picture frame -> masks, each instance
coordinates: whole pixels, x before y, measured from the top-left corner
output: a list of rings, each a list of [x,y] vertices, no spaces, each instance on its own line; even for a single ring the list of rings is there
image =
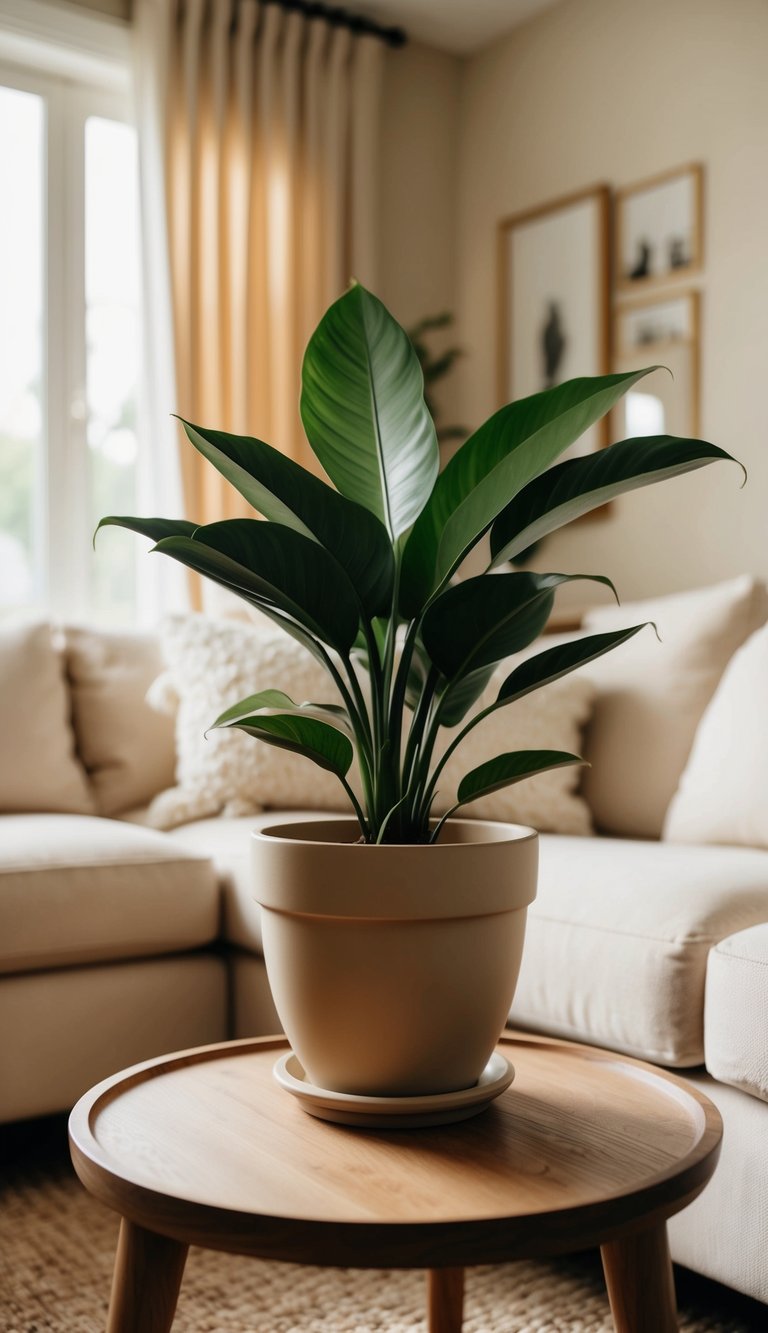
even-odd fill
[[[615,192],[615,281],[617,290],[624,292],[685,278],[701,269],[703,260],[703,166],[697,162],[658,174]]]
[[[610,367],[610,189],[602,183],[502,219],[497,228],[498,332],[497,392],[500,405],[575,377],[607,374]],[[609,423],[604,419],[582,436],[562,457],[585,455],[607,444]]]
[[[614,371],[625,371],[656,363],[660,367],[636,385],[614,411],[612,425],[615,438],[622,439],[637,435],[673,434],[689,438],[697,437],[700,427],[700,355],[701,293],[695,289],[682,290],[675,288],[617,306],[614,313]]]

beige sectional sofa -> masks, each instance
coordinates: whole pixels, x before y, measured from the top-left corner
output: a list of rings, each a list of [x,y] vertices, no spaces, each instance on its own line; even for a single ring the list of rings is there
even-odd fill
[[[726,1123],[721,1165],[706,1192],[670,1225],[674,1258],[768,1303],[768,783],[754,794],[764,813],[751,846],[691,840],[702,778],[698,753],[714,768],[713,733],[720,724],[740,760],[727,684],[732,676],[742,697],[750,662],[768,660],[765,590],[746,578],[703,592],[619,612],[623,625],[651,618],[671,626],[656,658],[653,635],[635,657],[603,659],[590,674],[594,711],[583,743],[593,766],[585,791],[600,837],[542,833],[539,893],[530,913],[523,965],[511,1018],[512,1024],[608,1046],[678,1070],[713,1097]],[[144,696],[163,668],[157,636],[37,625],[0,628],[0,712],[4,742],[0,773],[0,1108],[3,1122],[63,1110],[92,1082],[132,1062],[181,1047],[274,1030],[277,1025],[260,953],[259,921],[250,886],[250,831],[270,814],[218,814],[163,832],[147,826],[146,805],[174,780],[174,721],[151,708]],[[712,775],[727,805],[728,768]],[[589,627],[607,627],[614,612],[591,614]]]

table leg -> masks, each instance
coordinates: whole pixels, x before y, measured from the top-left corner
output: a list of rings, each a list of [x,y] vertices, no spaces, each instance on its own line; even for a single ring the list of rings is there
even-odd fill
[[[149,1231],[122,1218],[117,1250],[106,1333],[168,1333],[172,1326],[188,1248],[182,1243]]]
[[[644,1231],[603,1245],[601,1251],[604,1271],[616,1333],[676,1333],[678,1326],[673,1275],[667,1239],[666,1226],[663,1222]]]
[[[463,1321],[464,1268],[443,1268],[428,1270],[428,1333],[461,1333]]]

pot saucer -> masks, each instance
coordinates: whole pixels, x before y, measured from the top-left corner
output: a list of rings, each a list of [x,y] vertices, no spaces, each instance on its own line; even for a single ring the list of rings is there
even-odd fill
[[[348,1094],[321,1089],[310,1083],[296,1055],[291,1050],[276,1062],[273,1072],[278,1083],[298,1099],[303,1109],[315,1117],[343,1125],[381,1129],[405,1129],[448,1124],[469,1118],[479,1113],[511,1084],[514,1078],[514,1068],[498,1051],[493,1054],[476,1084],[468,1088],[441,1094],[400,1097],[383,1097]]]

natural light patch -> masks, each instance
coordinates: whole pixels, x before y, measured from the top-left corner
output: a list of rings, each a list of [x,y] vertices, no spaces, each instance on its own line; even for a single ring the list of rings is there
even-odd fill
[[[45,597],[43,531],[43,420],[41,393],[44,368],[43,325],[43,163],[45,122],[43,100],[38,95],[0,86],[0,175],[7,206],[0,210],[0,287],[3,317],[0,321],[0,605],[13,606],[41,603]]]
[[[662,435],[665,430],[665,415],[663,402],[657,396],[647,393],[629,392],[625,398],[625,433],[627,438],[650,435]]]
[[[135,504],[138,445],[136,418],[141,349],[137,147],[135,129],[121,122],[93,115],[85,123],[86,324],[87,354],[87,437],[89,449],[91,526],[95,527],[102,514]],[[135,551],[106,532],[97,545],[91,568],[91,598],[93,609],[101,618],[122,619],[129,617],[135,598]]]

